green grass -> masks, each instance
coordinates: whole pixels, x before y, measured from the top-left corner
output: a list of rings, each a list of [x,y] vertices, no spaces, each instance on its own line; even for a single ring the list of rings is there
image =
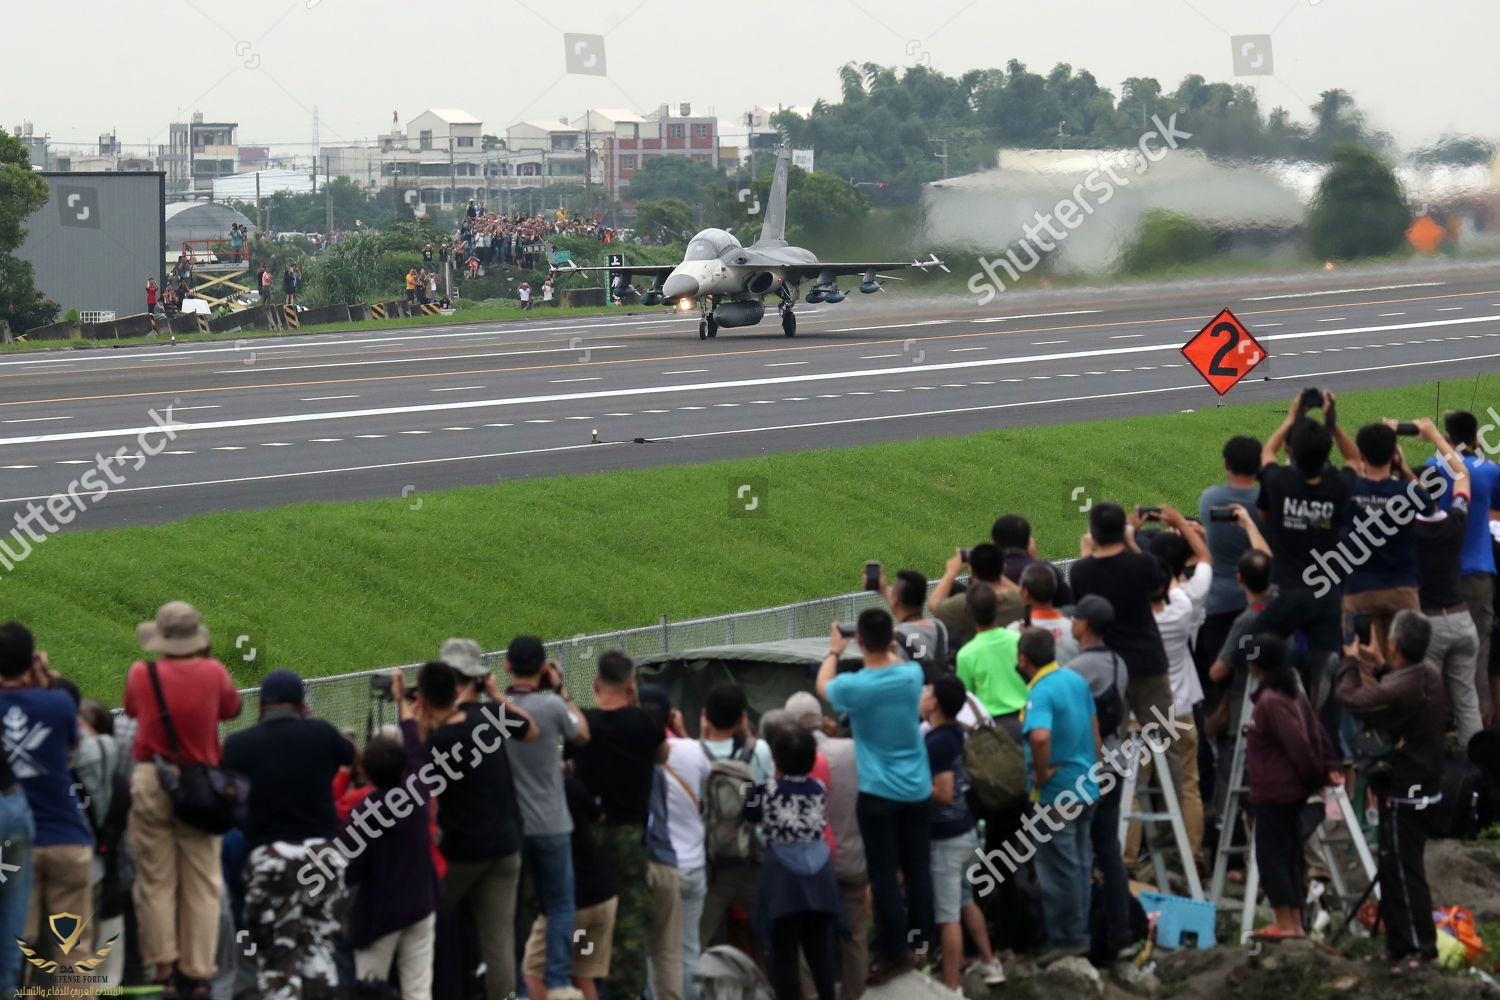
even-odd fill
[[[0,582],[6,615],[30,624],[57,667],[101,699],[115,700],[124,668],[137,653],[132,627],[169,599],[186,599],[199,606],[240,683],[252,683],[268,669],[288,665],[310,677],[426,659],[448,635],[470,635],[492,650],[520,631],[553,638],[653,624],[661,613],[678,620],[854,591],[866,558],[937,575],[954,548],[984,541],[993,517],[1014,510],[1031,517],[1042,553],[1055,559],[1076,554],[1086,499],[1194,507],[1201,487],[1221,479],[1221,443],[1234,433],[1270,434],[1286,404],[1266,403],[1054,427],[1015,429],[905,443],[784,454],[744,461],[506,482],[421,496],[359,503],[297,505],[271,511],[197,516],[166,526],[69,533],[48,539]],[[1433,415],[1436,394],[1431,385],[1341,396],[1341,420],[1350,427],[1379,418]],[[1500,391],[1500,375],[1443,386],[1444,405],[1485,407]],[[731,516],[728,498],[739,482],[755,483],[762,515]],[[241,634],[260,652],[248,666],[230,654]]]

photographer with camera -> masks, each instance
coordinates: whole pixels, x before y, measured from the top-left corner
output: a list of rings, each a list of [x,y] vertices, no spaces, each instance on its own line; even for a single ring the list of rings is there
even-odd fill
[[[1203,606],[1203,619],[1196,638],[1195,655],[1201,679],[1206,681],[1208,668],[1237,616],[1246,606],[1243,594],[1236,582],[1236,567],[1241,556],[1251,548],[1251,541],[1234,512],[1234,505],[1251,510],[1255,509],[1259,488],[1256,477],[1261,467],[1261,441],[1249,436],[1235,436],[1225,443],[1222,453],[1226,482],[1208,487],[1201,494],[1198,507],[1199,521],[1205,527],[1207,544],[1213,559],[1212,581]]]
[[[539,739],[509,745],[513,778],[522,819],[523,868],[529,872],[546,922],[545,940],[547,1000],[577,1000],[580,995],[572,985],[574,916],[575,908],[572,857],[572,819],[567,807],[562,768],[562,744],[585,744],[590,737],[587,721],[568,695],[558,663],[546,659],[545,645],[535,636],[517,636],[506,649],[505,668],[513,679],[505,694],[531,717]]]
[[[868,609],[859,616],[855,638],[864,663],[861,670],[840,674],[837,667],[849,641],[835,622],[831,628],[829,650],[821,663],[816,680],[817,693],[838,712],[848,713],[855,747],[859,787],[857,815],[869,871],[876,922],[879,959],[867,982],[876,986],[917,965],[914,937],[924,949],[933,943],[934,903],[930,865],[931,774],[918,714],[924,680],[921,668],[901,655],[890,615],[882,609]]]
[[[955,592],[957,577],[967,564],[971,572],[970,587],[985,583],[994,590],[997,601],[996,625],[1004,627],[1023,618],[1025,608],[1018,586],[1004,575],[1004,558],[1000,549],[993,544],[984,543],[969,549],[957,549],[946,563],[944,575],[927,599],[933,614],[947,629],[950,647],[956,650],[974,637],[977,628],[966,612],[966,601],[963,592]]]
[[[1433,636],[1426,658],[1440,670],[1452,710],[1452,725],[1460,745],[1466,747],[1471,737],[1483,727],[1475,668],[1480,642],[1462,584],[1462,563],[1470,516],[1471,482],[1467,465],[1429,419],[1420,419],[1405,425],[1388,422],[1400,432],[1413,430],[1436,448],[1439,467],[1448,469],[1453,486],[1444,492],[1449,505],[1416,517],[1417,554],[1420,573],[1419,604],[1432,626]],[[1400,465],[1407,476],[1413,475],[1403,459]]]
[[[1304,686],[1315,706],[1320,705],[1319,688],[1328,661],[1340,648],[1343,580],[1329,578],[1319,557],[1335,551],[1349,519],[1349,484],[1328,461],[1333,448],[1336,419],[1334,395],[1309,388],[1294,399],[1286,419],[1262,448],[1258,507],[1262,529],[1273,553],[1272,582],[1276,590],[1256,626],[1257,631],[1272,632],[1286,639],[1301,630],[1309,646],[1303,673]],[[1284,447],[1290,452],[1291,464],[1282,466],[1277,458]],[[1313,410],[1325,411],[1324,423],[1306,415]]]
[[[1395,612],[1419,609],[1419,570],[1416,546],[1416,515],[1430,513],[1437,508],[1427,489],[1407,470],[1398,448],[1397,423],[1370,423],[1360,428],[1354,441],[1335,425],[1333,432],[1346,463],[1342,475],[1350,494],[1350,521],[1344,542],[1351,566],[1344,584],[1344,611],[1372,616],[1375,644],[1382,645]],[[1415,424],[1402,428],[1415,437]]]
[[[1461,559],[1460,590],[1476,628],[1478,639],[1476,687],[1481,717],[1486,726],[1493,724],[1494,705],[1500,705],[1500,674],[1496,674],[1491,663],[1491,640],[1495,622],[1495,593],[1496,563],[1490,528],[1494,508],[1500,505],[1500,466],[1482,455],[1479,440],[1479,423],[1474,414],[1466,411],[1453,411],[1444,415],[1445,439],[1461,460],[1469,479],[1470,501]],[[1452,487],[1457,467],[1441,453],[1427,463],[1436,467]],[[1438,500],[1444,510],[1450,506],[1456,489],[1450,488]]]
[[[1436,931],[1431,915],[1433,907],[1423,862],[1428,829],[1423,811],[1440,801],[1447,702],[1441,675],[1427,660],[1433,625],[1419,611],[1403,610],[1395,615],[1384,648],[1351,633],[1344,648],[1345,658],[1335,683],[1335,696],[1367,730],[1359,742],[1356,763],[1379,798],[1380,916],[1386,930],[1387,960],[1394,962],[1393,975],[1412,972],[1437,959]]]

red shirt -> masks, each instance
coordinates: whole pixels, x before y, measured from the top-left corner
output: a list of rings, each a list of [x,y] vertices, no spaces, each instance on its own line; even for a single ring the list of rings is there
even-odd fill
[[[178,763],[220,764],[221,752],[218,721],[237,717],[241,706],[241,698],[224,666],[213,658],[165,659],[157,660],[157,674],[180,744]],[[150,761],[155,754],[172,757],[145,661],[138,661],[128,670],[124,695],[124,713],[138,721],[132,756],[139,761]]]

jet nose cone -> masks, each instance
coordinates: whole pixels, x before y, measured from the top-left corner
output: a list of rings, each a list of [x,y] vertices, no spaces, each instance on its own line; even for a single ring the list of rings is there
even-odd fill
[[[689,275],[681,274],[671,274],[666,280],[663,286],[663,295],[668,300],[675,300],[683,298],[693,298],[697,296],[700,288],[698,281]]]

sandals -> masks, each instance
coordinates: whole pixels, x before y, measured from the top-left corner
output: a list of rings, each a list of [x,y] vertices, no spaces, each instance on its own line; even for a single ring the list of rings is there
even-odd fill
[[[1424,959],[1418,956],[1408,956],[1398,962],[1390,968],[1390,976],[1398,978],[1406,978],[1427,971],[1436,971],[1441,966],[1437,959]]]

